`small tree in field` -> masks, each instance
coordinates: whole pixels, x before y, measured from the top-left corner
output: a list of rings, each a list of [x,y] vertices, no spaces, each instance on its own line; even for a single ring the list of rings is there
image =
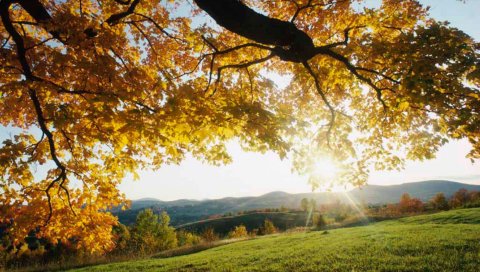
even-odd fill
[[[160,216],[155,214],[151,209],[146,209],[138,214],[135,225],[132,231],[134,239],[139,250],[145,253],[148,253],[173,248],[177,246],[177,240],[174,228],[169,226],[170,218],[166,212],[162,212]]]
[[[176,231],[178,243],[179,246],[189,246],[199,244],[202,240],[202,238],[200,236],[193,233],[182,230]]]
[[[301,204],[300,204],[303,211],[307,212],[309,207],[309,200],[307,198],[303,198],[301,201]]]
[[[313,227],[320,228],[324,227],[326,225],[326,221],[323,215],[319,213],[314,213],[312,221]]]
[[[219,236],[215,233],[214,229],[210,227],[210,228],[205,229],[201,235],[203,239],[207,242],[213,242],[219,240]]]
[[[467,207],[480,207],[480,191],[470,191],[469,194],[469,203],[467,203]]]
[[[274,224],[271,220],[266,219],[264,222],[262,229],[262,234],[265,235],[272,234],[277,232],[277,229]]]
[[[240,226],[236,226],[233,230],[228,233],[228,237],[231,238],[243,238],[248,236],[248,232],[245,226],[243,225],[238,225]]]
[[[309,210],[311,210],[313,212],[317,211],[316,210],[316,203],[315,199],[311,198],[313,199],[310,199],[309,204]]]
[[[437,193],[429,202],[433,209],[438,210],[448,210],[449,208],[448,202],[444,194],[445,193]]]
[[[424,205],[422,201],[420,199],[416,198],[411,198],[409,194],[408,193],[404,193],[401,197],[399,204],[399,206],[400,212],[405,213],[415,213],[420,212],[424,210]]]
[[[452,208],[456,208],[464,206],[469,200],[469,195],[468,190],[467,190],[463,188],[461,189],[460,189],[456,192],[454,194],[450,200],[450,204]]]

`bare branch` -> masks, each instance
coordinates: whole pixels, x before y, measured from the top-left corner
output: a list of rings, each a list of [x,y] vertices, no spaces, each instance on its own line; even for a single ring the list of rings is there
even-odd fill
[[[392,90],[388,88],[381,88],[375,85],[372,81],[372,80],[360,74],[355,66],[349,62],[349,60],[345,57],[329,49],[322,51],[322,54],[327,55],[343,63],[348,70],[356,77],[360,80],[367,84],[369,86],[376,91],[377,95],[377,100],[379,100],[383,106],[385,113],[388,107],[382,97],[382,91],[387,90]]]
[[[174,36],[167,31],[162,27],[154,20],[150,17],[143,14],[138,13],[134,12],[134,14],[144,18],[149,21],[160,31],[165,35],[168,37],[173,39],[184,44],[189,43],[184,39],[182,39]]]
[[[317,76],[314,72],[313,70],[308,63],[309,62],[304,62],[303,65],[312,77],[315,83],[316,90],[326,105],[330,112],[331,117],[328,126],[329,127],[327,133],[327,144],[329,148],[331,148],[330,141],[330,135],[334,125],[336,118],[336,112],[332,105],[329,102],[325,94],[322,90]]]
[[[47,138],[49,145],[50,151],[50,155],[55,164],[60,171],[60,173],[57,178],[50,182],[45,191],[47,195],[47,198],[50,211],[49,215],[46,221],[45,225],[47,225],[52,217],[53,211],[51,203],[50,191],[54,184],[59,182],[61,180],[59,186],[64,190],[67,195],[69,202],[70,209],[75,215],[75,212],[71,204],[68,189],[64,185],[66,178],[66,168],[60,161],[57,155],[55,143],[53,135],[46,125],[46,122],[40,102],[36,94],[35,90],[29,88],[29,96],[33,103],[37,117],[37,120],[40,128]]]
[[[215,85],[216,85],[214,91],[212,92],[212,96],[214,95],[217,89],[217,86],[221,78],[221,74],[224,69],[229,69],[234,68],[241,69],[250,67],[250,66],[264,62],[276,56],[276,54],[272,52],[272,53],[265,57],[258,59],[241,63],[236,64],[232,64],[221,66],[217,68],[217,77]]]

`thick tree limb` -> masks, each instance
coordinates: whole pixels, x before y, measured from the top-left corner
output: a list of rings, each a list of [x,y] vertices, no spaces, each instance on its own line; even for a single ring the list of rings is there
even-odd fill
[[[311,75],[311,70],[308,65],[308,60],[319,54],[328,56],[343,63],[348,70],[358,79],[366,84],[375,90],[378,99],[386,111],[387,106],[382,96],[382,91],[389,89],[379,87],[369,78],[359,73],[361,71],[372,73],[398,84],[399,82],[392,78],[374,70],[357,67],[350,63],[348,58],[332,50],[334,48],[340,46],[347,46],[349,39],[349,32],[353,29],[361,28],[366,26],[350,27],[344,30],[344,40],[339,42],[317,47],[314,44],[312,39],[304,32],[296,27],[293,22],[300,11],[313,6],[312,2],[309,0],[305,6],[301,6],[294,2],[297,6],[297,11],[291,20],[291,22],[287,22],[265,16],[248,7],[240,1],[236,0],[194,0],[197,5],[206,12],[220,25],[230,31],[259,43],[276,46],[270,50],[283,60],[288,61],[302,63]],[[212,66],[214,61],[212,57]]]
[[[139,4],[140,0],[134,0],[126,11],[114,14],[109,17],[106,21],[109,25],[113,25],[117,23],[122,19],[126,17],[131,14],[133,14],[137,5]]]
[[[295,62],[302,62],[311,58],[315,55],[315,47],[311,38],[304,32],[296,27],[293,23],[271,18],[256,12],[242,3],[241,1],[235,0],[194,0],[197,5],[211,16],[217,23],[230,31],[257,42],[275,46],[275,53],[283,60]]]

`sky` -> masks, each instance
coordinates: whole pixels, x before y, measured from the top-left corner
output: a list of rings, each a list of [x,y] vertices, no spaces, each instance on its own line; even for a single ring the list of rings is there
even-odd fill
[[[307,176],[300,176],[291,172],[291,160],[281,160],[273,153],[269,152],[262,154],[242,151],[238,144],[233,142],[228,145],[233,158],[233,164],[217,167],[202,163],[192,158],[188,158],[179,165],[168,165],[155,172],[149,171],[141,172],[139,181],[125,181],[120,188],[131,199],[136,199],[149,197],[163,200],[186,199],[210,199],[234,196],[257,196],[273,191],[283,191],[291,193],[311,192],[311,187],[307,184]],[[407,162],[405,169],[401,171],[375,171],[371,173],[368,184],[388,185],[434,179],[443,179],[475,184],[480,184],[480,162],[473,164],[465,156],[470,148],[469,143],[464,140],[451,142],[439,150],[436,159],[424,162]],[[480,0],[469,0],[465,3],[455,0],[420,0],[421,3],[431,6],[430,15],[438,20],[450,22],[452,26],[457,27],[476,39],[480,42],[480,19],[478,15],[480,8]],[[376,0],[369,0],[368,4],[374,6],[380,3]]]

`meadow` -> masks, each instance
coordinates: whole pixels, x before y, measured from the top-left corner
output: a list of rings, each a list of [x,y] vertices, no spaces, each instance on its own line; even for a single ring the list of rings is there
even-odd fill
[[[427,215],[423,215],[376,223],[365,226],[298,233],[288,233],[271,235],[225,245],[188,255],[166,258],[153,258],[137,261],[123,262],[82,268],[74,271],[368,271],[479,271],[480,265],[480,208],[455,210]]]

